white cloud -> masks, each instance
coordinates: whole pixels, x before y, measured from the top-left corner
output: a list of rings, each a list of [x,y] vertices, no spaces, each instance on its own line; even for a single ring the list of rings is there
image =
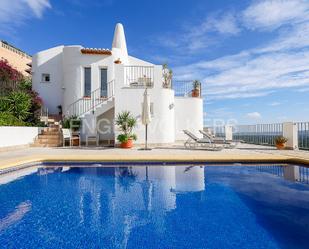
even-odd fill
[[[247,115],[246,116],[251,119],[261,119],[262,116],[261,115],[259,112],[250,112],[252,113],[247,113]]]
[[[26,2],[36,16],[36,17],[41,18],[45,9],[50,8],[51,8],[51,4],[50,4],[49,0],[24,0],[22,1]]]
[[[0,33],[8,36],[13,35],[10,33],[14,32],[15,28],[27,22],[31,18],[35,17],[36,18],[41,18],[45,10],[51,8],[51,4],[50,4],[49,0],[1,0],[0,9]]]
[[[309,2],[306,0],[264,0],[262,1],[256,1],[246,9],[243,13],[243,20],[246,27],[250,29],[265,29],[272,30],[281,26],[285,24],[291,24],[304,21],[308,18],[309,14]]]
[[[224,56],[213,60],[200,61],[187,65],[175,68],[174,73],[179,78],[189,79],[189,77],[194,79],[199,78],[203,79],[205,86],[202,88],[207,90],[203,92],[210,99],[239,98],[245,98],[263,96],[273,92],[275,89],[295,87],[305,89],[309,84],[309,20],[306,22],[298,23],[280,32],[279,35],[263,45],[251,49],[245,50],[233,55]]]
[[[221,16],[219,15],[215,15],[210,17],[199,26],[196,29],[197,31],[202,33],[209,32],[214,31],[212,32],[217,32],[222,34],[235,35],[239,33],[240,32],[240,28],[238,26],[236,17],[231,13],[226,13]]]
[[[308,87],[304,88],[301,88],[296,90],[296,91],[301,93],[308,92],[309,92],[309,87],[307,88]]]
[[[212,37],[217,37],[234,36],[241,32],[241,30],[239,27],[236,16],[232,13],[217,13],[209,16],[204,20],[197,24],[187,23],[186,27],[181,31],[181,35],[173,33],[165,34],[157,39],[160,45],[182,51],[193,53],[197,52],[214,44],[218,41]]]
[[[186,66],[178,67],[174,68],[174,73],[180,78],[187,79],[190,77],[194,79],[199,78],[203,78],[203,89],[208,99],[243,98],[255,97],[268,95],[277,89],[293,87],[309,86],[309,48],[303,51],[290,53],[286,52],[268,53],[257,54],[252,52],[244,52],[231,56],[222,57],[213,61],[203,61]]]
[[[295,25],[281,32],[279,36],[261,48],[256,49],[256,52],[261,53],[273,52],[285,50],[285,51],[298,49],[304,47],[309,46],[309,21],[299,24]]]
[[[279,102],[274,101],[274,102],[269,103],[269,106],[278,106],[282,104]]]

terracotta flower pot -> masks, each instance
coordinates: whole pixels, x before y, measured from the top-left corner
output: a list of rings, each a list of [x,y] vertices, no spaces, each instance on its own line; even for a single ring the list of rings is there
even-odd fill
[[[126,142],[122,142],[120,146],[122,148],[129,149],[127,148],[132,148],[133,146],[133,140],[132,139],[128,139],[128,141]]]
[[[193,89],[192,92],[192,97],[200,97],[200,93],[199,89]]]
[[[277,142],[276,147],[278,150],[282,150],[285,149],[285,143],[278,143]]]

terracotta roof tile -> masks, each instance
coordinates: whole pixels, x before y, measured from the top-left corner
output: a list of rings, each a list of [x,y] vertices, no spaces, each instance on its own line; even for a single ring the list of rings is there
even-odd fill
[[[82,48],[81,51],[82,54],[87,54],[102,55],[112,55],[112,51],[108,49],[104,49],[92,48]]]

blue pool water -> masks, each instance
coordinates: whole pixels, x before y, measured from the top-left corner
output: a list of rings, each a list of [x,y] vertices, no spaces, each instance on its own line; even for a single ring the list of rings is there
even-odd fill
[[[288,180],[295,172],[293,167],[285,168],[278,166],[265,167],[223,166],[126,166],[99,168],[58,166],[53,168],[26,169],[21,172],[0,176],[0,247],[5,249],[16,248],[38,249],[59,248],[161,248],[251,248],[309,248],[309,185]]]

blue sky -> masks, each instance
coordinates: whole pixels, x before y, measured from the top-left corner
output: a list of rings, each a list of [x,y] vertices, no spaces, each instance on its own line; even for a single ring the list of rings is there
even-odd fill
[[[31,54],[58,45],[80,44],[89,47],[101,47],[110,48],[115,24],[120,21],[124,25],[130,54],[156,63],[168,63],[173,69],[175,77],[179,79],[200,79],[203,83],[205,123],[211,124],[220,120],[245,124],[279,122],[290,120],[309,120],[309,0],[196,0],[192,1],[182,0],[165,1],[119,0],[1,0],[0,11],[0,38],[12,43]]]

